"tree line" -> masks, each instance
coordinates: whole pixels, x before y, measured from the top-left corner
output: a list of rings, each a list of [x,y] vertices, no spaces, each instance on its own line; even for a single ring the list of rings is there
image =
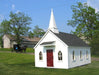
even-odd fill
[[[39,38],[43,36],[45,32],[44,30],[38,27],[38,25],[35,26],[33,30],[30,31],[31,27],[30,29],[31,20],[32,21],[31,17],[30,17],[27,15],[21,12],[16,13],[10,12],[10,16],[9,14],[10,19],[8,20],[6,20],[6,19],[1,22],[0,27],[0,44],[2,48],[3,46],[3,42],[2,38],[4,34],[14,35],[16,37],[13,37],[17,40],[14,40],[18,43],[16,44],[21,44],[22,38],[21,36],[27,36],[31,38],[35,37],[39,37]]]

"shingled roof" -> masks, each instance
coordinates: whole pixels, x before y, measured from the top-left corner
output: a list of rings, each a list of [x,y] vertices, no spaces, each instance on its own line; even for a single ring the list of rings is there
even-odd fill
[[[59,34],[55,33],[53,33],[65,43],[69,46],[76,46],[85,47],[89,47],[89,45],[88,45],[82,40],[80,38],[73,34],[63,33],[65,32],[59,32]]]
[[[24,39],[22,40],[25,41],[30,42],[28,41],[32,42],[37,41],[37,42],[41,39],[37,37],[30,38],[26,36],[20,36]],[[15,41],[15,35],[13,35],[5,34],[10,40]]]

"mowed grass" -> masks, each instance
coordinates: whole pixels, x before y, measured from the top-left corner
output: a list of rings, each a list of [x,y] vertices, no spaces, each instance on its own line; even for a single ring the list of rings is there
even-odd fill
[[[11,51],[11,49],[9,48],[0,48],[0,51]]]
[[[0,51],[12,51],[12,49],[10,48],[0,48]],[[26,52],[33,53],[34,53],[34,49],[32,48],[28,48],[27,47]]]
[[[32,48],[28,48],[27,47],[26,52],[34,53],[34,49]]]
[[[84,66],[74,68],[66,70],[67,69],[56,69],[40,68],[35,68],[34,55],[23,54],[19,53],[6,53],[2,52],[1,54],[0,52],[0,75],[99,75],[99,61],[92,61],[92,63]]]

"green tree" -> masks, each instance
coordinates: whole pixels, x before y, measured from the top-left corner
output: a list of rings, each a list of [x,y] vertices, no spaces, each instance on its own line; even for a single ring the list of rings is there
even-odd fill
[[[45,33],[46,32],[42,29],[38,27],[40,26],[36,25],[33,30],[34,31],[30,31],[29,33],[29,37],[42,37]]]
[[[5,20],[2,21],[0,25],[0,35],[9,34],[11,33],[10,24],[10,22],[5,19]]]
[[[37,24],[33,30],[34,36],[37,37],[42,37],[45,33],[46,32],[42,29],[38,27],[38,26]]]
[[[30,30],[28,34],[29,38],[33,38],[34,37],[34,33],[31,31]]]
[[[78,2],[77,5],[73,5],[72,8],[73,13],[72,18],[72,20],[68,20],[68,25],[73,26],[71,27],[76,27],[76,29],[73,33],[79,36],[79,37],[83,37],[82,36],[86,39],[85,40],[89,41],[89,45],[91,46],[92,54],[96,54],[98,52],[99,55],[99,49],[98,51],[99,47],[99,12],[96,13],[94,8],[93,8],[89,6],[86,5],[88,4],[83,4],[80,2]]]
[[[92,53],[96,55],[99,55],[99,30],[96,30],[94,34],[92,41],[91,39],[91,44],[90,44],[92,48]]]
[[[2,36],[0,36],[0,47],[4,48],[3,47],[3,43]]]
[[[4,34],[11,34],[10,23],[10,22],[5,19],[5,20],[2,21],[0,25],[0,46],[3,47],[3,42],[2,38]]]
[[[20,37],[26,35],[30,28],[29,26],[31,23],[32,19],[23,13],[22,12],[16,13],[11,12],[10,15],[10,19],[11,17],[10,22],[10,27],[12,31],[12,32],[15,36],[16,42],[19,44],[21,44],[22,38]]]
[[[86,5],[88,4],[83,4],[80,2],[78,2],[77,5],[73,5],[72,8],[73,13],[72,18],[72,20],[68,20],[68,24],[66,25],[69,25],[73,27],[76,27],[76,29],[74,33],[75,34],[79,36],[79,37],[84,36],[86,40],[90,42],[92,39],[95,32],[93,31],[98,30],[99,30],[99,24],[98,26],[99,22],[99,13],[95,13],[95,9],[89,6]]]

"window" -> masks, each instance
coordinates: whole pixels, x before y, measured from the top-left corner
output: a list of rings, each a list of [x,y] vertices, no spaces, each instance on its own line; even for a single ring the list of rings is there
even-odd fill
[[[73,51],[72,55],[74,56],[72,57],[74,61],[75,59],[75,52]]]
[[[43,60],[42,52],[40,50],[39,55],[39,60]]]
[[[80,59],[82,59],[82,51],[80,51]]]
[[[58,60],[62,60],[62,52],[60,50],[58,53]]]
[[[88,51],[86,51],[86,57],[88,60]]]

